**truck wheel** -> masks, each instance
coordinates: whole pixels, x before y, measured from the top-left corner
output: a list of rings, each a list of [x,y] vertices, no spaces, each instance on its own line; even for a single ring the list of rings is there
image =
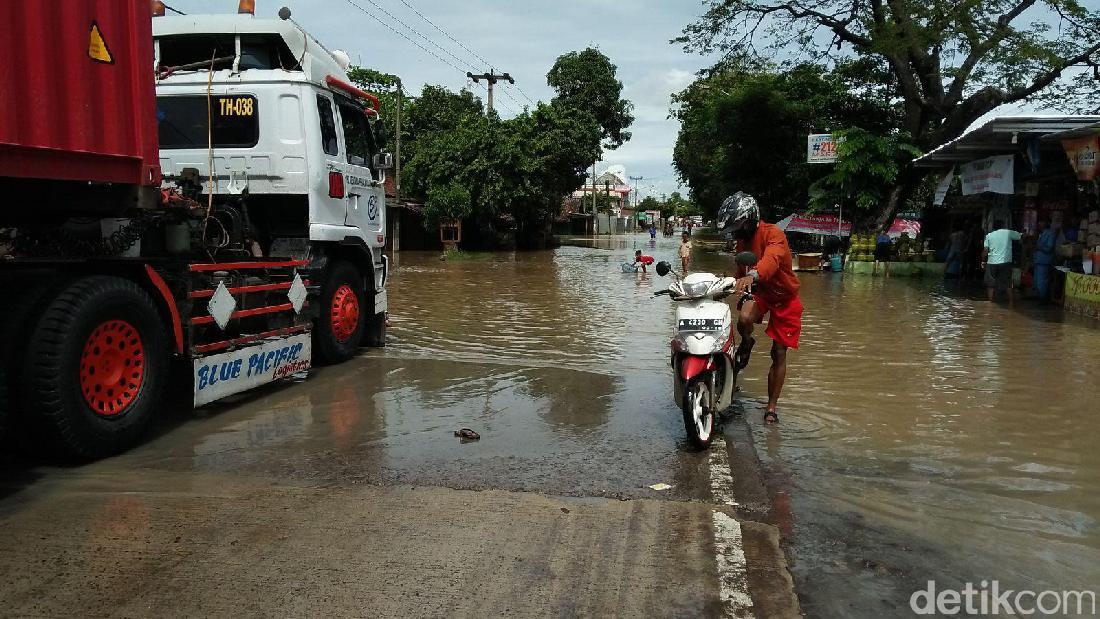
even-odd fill
[[[151,420],[163,387],[168,366],[167,344],[164,328],[153,300],[133,282],[112,276],[91,276],[74,281],[46,304],[41,316],[33,325],[23,367],[21,403],[28,417],[49,443],[67,455],[83,458],[97,458],[116,453],[133,444]]]
[[[353,265],[345,261],[335,261],[329,268],[321,291],[320,306],[321,310],[313,331],[313,343],[321,362],[331,364],[340,363],[348,360],[356,354],[359,343],[362,339],[366,321],[366,306],[364,301],[363,278]]]

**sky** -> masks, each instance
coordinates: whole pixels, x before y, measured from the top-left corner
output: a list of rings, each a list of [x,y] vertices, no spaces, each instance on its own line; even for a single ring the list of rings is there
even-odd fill
[[[679,124],[668,117],[671,94],[684,88],[693,80],[695,72],[713,64],[715,59],[683,52],[680,46],[667,43],[703,11],[700,0],[461,0],[256,0],[256,16],[272,19],[282,5],[291,8],[292,18],[329,48],[346,50],[354,63],[400,76],[407,90],[416,95],[423,84],[440,84],[456,90],[471,85],[464,73],[509,72],[516,81],[515,87],[498,84],[494,97],[498,111],[506,119],[521,110],[528,100],[549,100],[553,94],[544,77],[560,54],[596,46],[618,66],[618,75],[624,86],[623,96],[635,104],[631,140],[619,149],[607,152],[597,171],[615,164],[625,166],[628,175],[646,178],[638,183],[640,197],[683,191],[670,162]],[[168,5],[186,13],[234,13],[238,0],[167,0]],[[480,87],[472,86],[474,93],[486,94]],[[436,54],[431,55],[409,40]]]

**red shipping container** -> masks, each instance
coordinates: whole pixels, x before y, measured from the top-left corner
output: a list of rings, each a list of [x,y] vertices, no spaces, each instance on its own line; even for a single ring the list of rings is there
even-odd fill
[[[4,24],[0,41],[0,177],[13,177],[155,185],[160,183],[150,0],[69,0],[59,1],[0,1],[0,23]]]

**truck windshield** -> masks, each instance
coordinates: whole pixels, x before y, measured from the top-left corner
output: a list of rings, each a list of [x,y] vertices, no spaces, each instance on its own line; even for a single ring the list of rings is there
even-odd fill
[[[189,34],[159,37],[160,67],[165,68],[181,66],[236,54],[236,36],[231,34]],[[300,66],[281,37],[276,34],[246,34],[240,36],[241,53],[239,70],[243,71],[251,69],[273,69],[300,70]],[[228,68],[226,65],[217,68]]]
[[[166,96],[157,98],[157,114],[160,148],[165,149],[184,149],[207,148],[211,136],[214,147],[229,148],[250,148],[258,143],[258,107],[255,97],[244,95],[219,95],[211,97],[209,114],[212,119],[212,135],[208,135],[208,112],[207,97],[200,96]]]

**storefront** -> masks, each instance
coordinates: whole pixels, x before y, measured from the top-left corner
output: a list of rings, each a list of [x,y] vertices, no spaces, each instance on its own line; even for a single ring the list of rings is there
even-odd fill
[[[935,200],[946,209],[950,230],[964,230],[972,241],[968,253],[968,261],[980,260],[981,240],[997,220],[1025,235],[1013,259],[1016,266],[1014,280],[1028,294],[1031,288],[1032,260],[1040,220],[1046,221],[1059,232],[1055,261],[1060,273],[1081,273],[1090,217],[1096,219],[1097,189],[1094,172],[1086,179],[1075,159],[1091,161],[1087,155],[1068,154],[1065,140],[1100,135],[1098,116],[1032,116],[995,118],[917,159],[918,167],[945,171]],[[1068,283],[1068,278],[1060,275],[1054,286],[1057,297]],[[967,263],[968,271],[975,273],[978,266]],[[1084,237],[1080,239],[1082,222],[1085,226]]]
[[[1079,191],[1092,193],[1093,199],[1087,212],[1080,208],[1074,217],[1064,222],[1064,229],[1068,232],[1061,250],[1068,260],[1063,268],[1067,269],[1064,300],[1064,304],[1067,310],[1100,319],[1100,210],[1096,198],[1100,181],[1100,122],[1089,126],[1048,136],[1047,140],[1058,142],[1062,147],[1073,170]],[[1076,263],[1079,257],[1080,269]]]

